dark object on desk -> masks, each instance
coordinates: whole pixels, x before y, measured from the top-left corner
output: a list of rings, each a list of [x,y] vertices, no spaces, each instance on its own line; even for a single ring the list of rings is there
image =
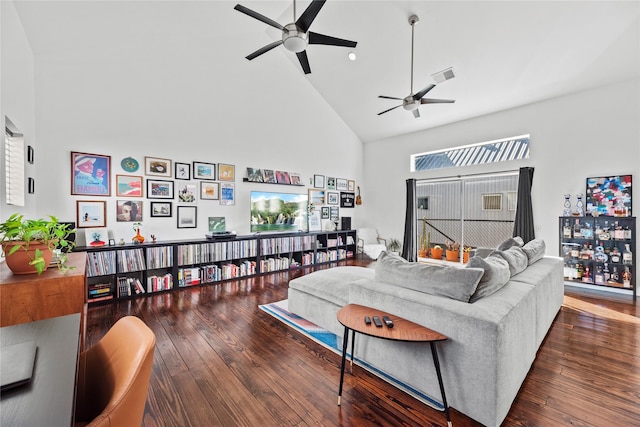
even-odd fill
[[[386,325],[390,328],[393,328],[394,324],[392,320],[388,317],[390,316],[383,316],[383,320]]]
[[[17,387],[30,382],[33,374],[37,346],[35,341],[29,341],[0,347],[0,376],[1,384],[0,391],[3,392],[12,388]]]
[[[366,325],[371,325],[371,320],[370,316],[365,316],[364,320]]]

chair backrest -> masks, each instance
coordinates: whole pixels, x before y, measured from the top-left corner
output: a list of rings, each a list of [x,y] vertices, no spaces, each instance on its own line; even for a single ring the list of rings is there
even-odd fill
[[[376,229],[367,227],[358,228],[357,235],[358,238],[363,240],[364,244],[375,244],[379,243],[377,239],[378,239],[378,234]]]
[[[112,426],[141,426],[143,419],[154,355],[155,343],[155,335],[138,317],[127,316],[118,320],[98,343],[81,354],[76,407],[76,423],[93,427]]]

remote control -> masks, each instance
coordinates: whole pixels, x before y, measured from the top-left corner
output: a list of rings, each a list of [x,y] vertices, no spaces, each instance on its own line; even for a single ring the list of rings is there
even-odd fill
[[[365,324],[367,325],[371,325],[371,318],[369,316],[365,316],[364,319]]]
[[[381,321],[379,317],[380,316],[373,316],[373,321],[376,327],[381,327],[383,326]]]
[[[383,316],[383,320],[387,326],[387,327],[392,328],[393,328],[394,325],[392,320],[387,316]]]

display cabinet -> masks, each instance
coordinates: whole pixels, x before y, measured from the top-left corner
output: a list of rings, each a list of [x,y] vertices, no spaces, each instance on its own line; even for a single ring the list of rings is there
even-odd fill
[[[634,252],[636,247],[636,217],[584,216],[564,216],[559,218],[560,242],[560,254],[564,259],[564,277],[567,282],[603,289],[614,290],[619,292],[631,294],[636,298],[636,269],[637,259]]]

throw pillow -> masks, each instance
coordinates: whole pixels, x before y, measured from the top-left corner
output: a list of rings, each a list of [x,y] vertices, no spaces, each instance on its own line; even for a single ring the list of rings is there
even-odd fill
[[[503,251],[508,249],[514,246],[522,247],[524,243],[523,239],[521,237],[517,236],[516,237],[510,238],[501,243],[497,248],[497,250]]]
[[[490,256],[485,258],[477,257],[472,257],[467,264],[466,268],[480,268],[485,271],[475,291],[470,298],[470,302],[472,303],[484,297],[492,294],[500,289],[509,281],[511,276],[509,266],[505,259],[499,256]]]
[[[523,271],[527,268],[528,264],[528,258],[524,251],[518,246],[513,246],[506,250],[497,250],[493,252],[490,256],[499,256],[503,258],[508,263],[511,276],[513,276]]]
[[[446,297],[467,303],[475,291],[484,271],[478,268],[458,268],[446,266],[440,266],[409,262],[399,256],[383,252],[378,259],[375,270],[375,281],[386,283],[433,295]]]
[[[527,242],[522,248],[528,258],[528,265],[532,264],[544,257],[545,253],[546,245],[543,239],[535,239],[534,240]]]

